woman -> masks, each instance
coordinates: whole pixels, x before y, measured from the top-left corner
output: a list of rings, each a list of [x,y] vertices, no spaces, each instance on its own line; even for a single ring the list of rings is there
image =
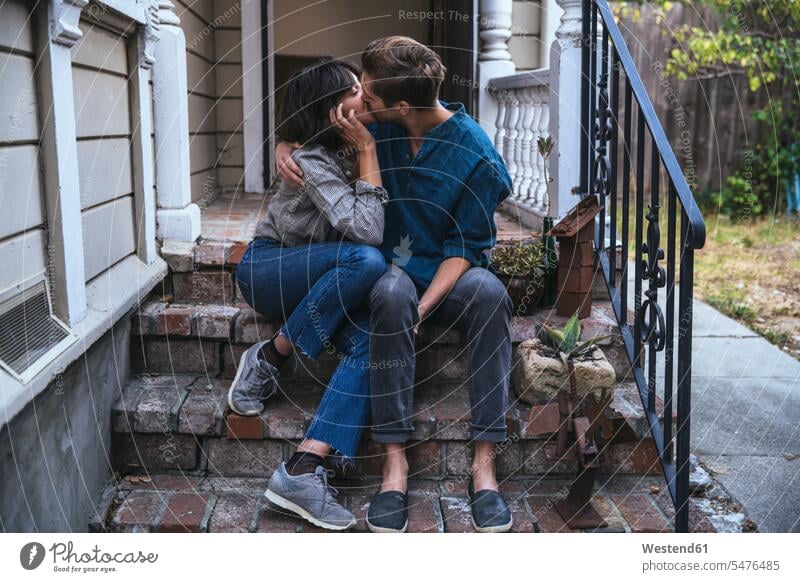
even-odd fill
[[[387,193],[382,186],[374,139],[363,124],[374,121],[362,102],[358,67],[344,61],[324,60],[293,75],[286,85],[277,132],[281,140],[303,144],[292,156],[305,175],[301,189],[282,181],[236,270],[237,282],[247,304],[269,319],[285,318],[285,322],[273,337],[257,343],[243,353],[227,398],[231,409],[241,415],[259,415],[263,410],[263,402],[277,391],[279,370],[296,348],[313,360],[324,350],[336,349],[343,356],[328,385],[316,415],[296,453],[275,470],[264,495],[273,503],[294,512],[322,528],[345,529],[355,524],[355,517],[335,500],[336,490],[328,486],[324,458],[334,452],[347,460],[353,458],[369,411],[369,365],[368,314],[364,303],[372,286],[387,268],[383,255],[374,247],[382,242]]]

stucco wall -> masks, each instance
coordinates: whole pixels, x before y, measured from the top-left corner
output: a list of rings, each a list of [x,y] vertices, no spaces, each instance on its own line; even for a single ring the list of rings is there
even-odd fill
[[[125,316],[88,350],[86,356],[73,364],[55,381],[0,430],[0,532],[48,532],[87,531],[87,524],[102,487],[110,477],[111,405],[124,384],[129,372],[130,317]]]

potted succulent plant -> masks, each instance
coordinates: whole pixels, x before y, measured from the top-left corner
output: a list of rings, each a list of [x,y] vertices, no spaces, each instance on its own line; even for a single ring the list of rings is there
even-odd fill
[[[556,511],[570,528],[581,529],[604,527],[609,525],[591,504],[596,471],[601,465],[600,459],[613,432],[613,424],[605,413],[611,402],[615,376],[614,369],[599,348],[600,342],[608,336],[596,336],[580,342],[581,326],[576,312],[568,320],[561,330],[544,325],[539,337],[523,342],[515,352],[514,385],[519,398],[532,404],[525,433],[530,436],[543,436],[556,442],[552,458],[577,461],[578,473],[566,497],[559,500],[554,504]]]
[[[569,392],[573,386],[569,375],[574,373],[574,384],[578,396],[592,393],[598,400],[602,395],[603,390],[612,388],[615,381],[615,371],[598,344],[609,336],[596,336],[580,342],[581,326],[576,313],[571,316],[562,329],[553,328],[545,325],[538,338],[533,338],[523,342],[518,346],[514,355],[513,375],[516,394],[522,400],[531,404],[539,404],[553,399],[561,389]]]
[[[533,239],[528,239],[512,243],[500,244],[493,251],[491,261],[498,277],[506,288],[513,302],[515,315],[526,315],[539,305],[544,292],[545,257],[542,243]]]

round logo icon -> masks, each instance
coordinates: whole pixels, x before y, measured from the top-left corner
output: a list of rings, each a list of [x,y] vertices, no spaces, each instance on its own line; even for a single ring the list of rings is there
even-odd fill
[[[20,552],[20,562],[23,568],[27,570],[32,570],[38,567],[44,559],[45,555],[45,549],[43,545],[37,542],[30,542],[23,546]]]

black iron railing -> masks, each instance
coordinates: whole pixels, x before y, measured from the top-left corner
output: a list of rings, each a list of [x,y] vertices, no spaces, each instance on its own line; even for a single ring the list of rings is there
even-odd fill
[[[596,195],[603,208],[599,218],[595,242],[599,260],[646,414],[675,510],[675,532],[688,532],[688,519],[692,346],[692,303],[694,251],[705,245],[705,225],[701,214],[606,0],[583,0],[581,194]],[[628,318],[628,246],[635,248],[633,322]],[[663,429],[656,410],[656,391],[659,366],[663,366]],[[646,150],[650,149],[650,193],[645,192]],[[662,213],[666,204],[666,236],[662,232]],[[676,428],[673,435],[672,415],[677,400]],[[618,235],[621,241],[620,262],[617,258]],[[634,127],[636,132],[635,151],[631,151]],[[623,120],[622,132],[618,120]],[[678,305],[675,311],[676,290]]]

